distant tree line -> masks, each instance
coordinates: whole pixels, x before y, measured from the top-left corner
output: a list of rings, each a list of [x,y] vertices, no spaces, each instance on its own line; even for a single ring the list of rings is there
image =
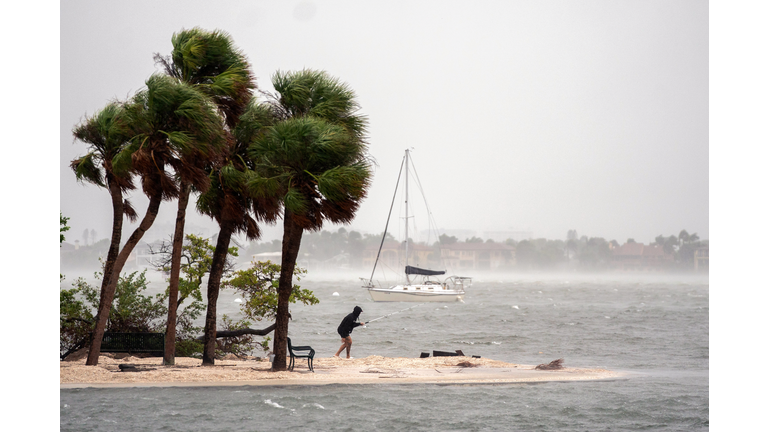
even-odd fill
[[[599,237],[578,236],[577,230],[569,230],[565,240],[552,240],[543,238],[520,240],[509,239],[500,243],[515,247],[516,264],[505,269],[510,270],[542,270],[571,269],[589,271],[597,271],[610,269],[614,249],[622,245],[616,240],[609,240]],[[335,232],[323,230],[306,236],[301,249],[301,256],[306,256],[317,265],[333,268],[339,257],[348,257],[349,267],[362,268],[362,251],[368,248],[377,248],[381,242],[381,234],[374,235],[361,233],[341,228]],[[694,265],[694,251],[703,246],[708,246],[708,240],[700,240],[697,234],[689,234],[683,229],[677,236],[657,236],[652,245],[663,247],[665,252],[673,256],[673,269],[692,270]],[[439,257],[439,246],[461,243],[494,243],[492,239],[484,239],[475,236],[466,238],[462,241],[458,237],[441,234],[437,242],[427,246],[435,247]],[[247,249],[248,254],[281,251],[281,244],[279,240],[268,242],[252,242]],[[634,239],[630,238],[624,243],[637,243]],[[387,239],[394,240],[390,234]]]

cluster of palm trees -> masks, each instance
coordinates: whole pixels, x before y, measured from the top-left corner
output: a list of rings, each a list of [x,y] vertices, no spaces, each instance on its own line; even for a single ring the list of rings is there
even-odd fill
[[[154,56],[163,71],[148,78],[145,87],[128,100],[112,102],[74,128],[73,135],[88,146],[88,153],[70,162],[78,180],[108,189],[113,203],[112,237],[106,259],[94,332],[86,364],[96,365],[119,274],[132,250],[155,220],[161,202],[176,199],[178,206],[172,251],[169,304],[164,364],[174,364],[176,316],[181,252],[186,208],[193,193],[197,196],[196,209],[217,221],[219,231],[207,288],[207,309],[204,334],[203,365],[214,365],[216,330],[216,303],[231,236],[242,232],[249,240],[260,237],[259,223],[283,222],[284,230],[275,335],[273,370],[286,370],[286,342],[293,274],[303,232],[320,230],[324,222],[344,223],[351,222],[370,184],[372,163],[367,151],[365,116],[360,115],[354,92],[346,85],[322,71],[277,72],[273,77],[274,93],[258,92],[248,61],[226,32],[192,28],[172,35],[173,52],[168,57]],[[139,185],[150,201],[140,222],[121,249],[123,217],[135,222],[140,216],[127,197]]]

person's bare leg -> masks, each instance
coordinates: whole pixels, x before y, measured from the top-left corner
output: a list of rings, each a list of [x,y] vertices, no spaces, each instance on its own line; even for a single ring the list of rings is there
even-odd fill
[[[351,344],[351,339],[348,337],[341,339],[342,343],[342,345],[334,356],[335,357],[339,357],[339,354],[346,348],[348,353],[349,351],[348,343]]]
[[[342,342],[341,346],[334,356],[335,357],[339,357],[339,355],[346,346],[346,339],[342,337],[341,342]]]
[[[345,339],[347,340],[346,349],[347,355],[347,359],[351,358],[350,353],[352,342],[351,336],[349,336]]]

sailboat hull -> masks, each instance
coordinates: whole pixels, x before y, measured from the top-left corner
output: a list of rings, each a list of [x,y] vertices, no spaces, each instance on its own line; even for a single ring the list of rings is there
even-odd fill
[[[464,290],[444,290],[439,288],[435,289],[417,289],[413,286],[406,287],[409,289],[403,289],[403,286],[397,286],[390,288],[367,288],[373,302],[417,302],[421,303],[426,302],[463,302]]]

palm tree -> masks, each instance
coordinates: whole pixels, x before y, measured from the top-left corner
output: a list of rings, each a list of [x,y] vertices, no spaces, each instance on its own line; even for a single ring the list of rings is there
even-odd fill
[[[129,142],[128,137],[122,133],[119,124],[119,118],[123,110],[123,103],[112,102],[94,115],[75,127],[72,132],[75,138],[87,144],[90,150],[86,155],[73,160],[70,164],[79,182],[83,183],[87,182],[107,189],[111,197],[113,212],[113,219],[111,239],[104,266],[99,309],[96,319],[101,319],[104,309],[108,312],[110,305],[106,303],[108,298],[106,294],[119,252],[124,216],[134,222],[137,218],[137,214],[128,200],[123,197],[125,193],[134,189],[133,173],[115,168],[113,160]]]
[[[247,154],[247,139],[260,135],[271,120],[264,109],[258,106],[252,106],[250,110],[243,115],[222,156],[221,163],[213,168],[210,174],[211,186],[205,193],[201,194],[197,202],[197,210],[216,220],[220,228],[209,274],[207,289],[207,308],[204,333],[203,366],[214,365],[216,341],[216,305],[230,241],[233,234],[244,233],[248,239],[254,240],[260,237],[258,222],[274,223],[279,215],[279,205],[276,199],[270,196],[256,197],[250,194],[246,186],[247,174],[253,165]],[[249,119],[245,123],[242,118]]]
[[[249,156],[255,162],[248,183],[250,194],[260,200],[276,199],[283,208],[283,234],[281,272],[278,291],[278,303],[275,334],[273,370],[284,370],[286,365],[288,320],[290,316],[288,306],[293,284],[292,278],[303,232],[320,230],[324,222],[339,223],[350,223],[368,189],[371,176],[371,164],[365,139],[366,119],[356,113],[359,108],[353,91],[346,85],[322,71],[303,70],[289,73],[277,72],[273,78],[273,85],[277,92],[258,108],[254,105],[253,110],[261,110],[254,118],[264,120],[255,129],[260,133],[245,138],[250,140]],[[271,127],[264,112],[265,108],[269,109],[274,123]],[[247,112],[241,122],[249,123]]]
[[[198,28],[175,33],[172,38],[173,49],[170,56],[165,57],[155,54],[155,61],[162,65],[167,75],[192,86],[212,99],[224,117],[229,128],[233,127],[244,110],[251,97],[251,91],[256,87],[246,58],[235,46],[230,36],[224,32],[218,31],[209,32]],[[179,282],[186,210],[193,185],[179,178],[180,190],[175,227],[172,245],[168,315],[165,340],[164,365],[175,365],[176,318],[179,301]],[[184,163],[193,163],[210,172],[212,159],[195,158]]]
[[[154,75],[146,81],[146,89],[139,92],[123,106],[118,123],[122,135],[131,137],[130,141],[113,159],[114,168],[120,172],[132,171],[141,177],[142,189],[149,199],[149,205],[143,218],[118,254],[110,276],[105,278],[108,282],[101,299],[93,336],[86,364],[96,366],[109,312],[114,296],[119,274],[133,249],[155,220],[161,201],[178,197],[180,191],[174,177],[180,178],[200,189],[206,189],[208,180],[205,171],[194,164],[184,164],[183,159],[206,158],[212,145],[220,144],[223,127],[221,120],[207,97],[193,88],[166,76]]]

